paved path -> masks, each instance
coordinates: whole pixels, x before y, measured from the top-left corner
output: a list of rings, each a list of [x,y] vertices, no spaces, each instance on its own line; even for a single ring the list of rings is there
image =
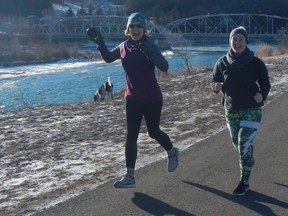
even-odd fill
[[[254,142],[255,150],[255,166],[250,181],[251,190],[245,196],[237,197],[230,194],[238,183],[239,177],[237,155],[232,146],[227,129],[197,144],[182,152],[179,159],[180,163],[178,169],[173,173],[167,173],[166,168],[166,161],[161,161],[154,163],[139,170],[136,177],[137,189],[114,189],[112,181],[94,190],[77,197],[39,214],[37,216],[122,216],[136,216],[149,215],[162,216],[166,215],[189,216],[195,215],[200,216],[252,216],[256,215],[279,216],[288,216],[288,121],[288,94],[287,92],[264,108],[264,114],[261,127]]]

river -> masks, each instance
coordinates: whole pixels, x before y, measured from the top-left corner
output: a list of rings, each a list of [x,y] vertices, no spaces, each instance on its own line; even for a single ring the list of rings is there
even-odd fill
[[[70,59],[52,63],[40,64],[34,64],[22,66],[8,67],[4,67],[0,68],[0,106],[2,111],[10,111],[22,108],[47,104],[56,104],[78,102],[83,102],[88,100],[92,100],[95,91],[100,85],[106,81],[109,75],[114,86],[116,92],[124,88],[125,84],[125,75],[120,61],[118,61],[108,64],[99,59],[87,61],[76,59]],[[172,51],[167,51],[163,53],[169,63],[170,68],[168,72],[178,72],[185,68],[184,58],[180,53],[188,53],[190,63],[194,66],[213,66],[216,60],[226,52],[228,48],[228,44],[226,45],[184,47],[173,47]]]

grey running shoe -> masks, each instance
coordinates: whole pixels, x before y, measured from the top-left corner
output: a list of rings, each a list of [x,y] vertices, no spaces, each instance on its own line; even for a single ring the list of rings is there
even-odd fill
[[[168,166],[168,171],[171,172],[175,171],[178,165],[178,160],[179,150],[178,148],[174,148],[175,150],[175,154],[173,156],[169,156],[168,159],[167,168]]]
[[[114,187],[117,188],[135,188],[136,186],[135,178],[130,176],[126,173],[122,178],[114,183]]]
[[[233,192],[233,195],[240,196],[245,195],[246,193],[249,189],[249,184],[248,182],[240,181],[238,185]]]

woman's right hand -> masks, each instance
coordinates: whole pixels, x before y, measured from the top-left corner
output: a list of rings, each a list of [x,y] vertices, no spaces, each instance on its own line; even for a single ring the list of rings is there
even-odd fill
[[[93,41],[97,44],[100,45],[104,44],[104,40],[102,36],[100,30],[99,32],[96,28],[92,27],[89,27],[86,31],[87,34],[91,39]]]

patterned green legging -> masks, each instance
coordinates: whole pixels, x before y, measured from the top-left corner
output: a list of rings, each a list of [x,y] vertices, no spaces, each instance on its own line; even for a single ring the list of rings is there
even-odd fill
[[[262,116],[262,109],[260,108],[251,109],[238,111],[225,110],[225,118],[228,129],[234,146],[238,151],[239,155],[240,175],[240,180],[248,181],[251,173],[252,168],[254,164],[253,151],[253,147],[252,143],[255,136],[258,128],[259,128]]]

